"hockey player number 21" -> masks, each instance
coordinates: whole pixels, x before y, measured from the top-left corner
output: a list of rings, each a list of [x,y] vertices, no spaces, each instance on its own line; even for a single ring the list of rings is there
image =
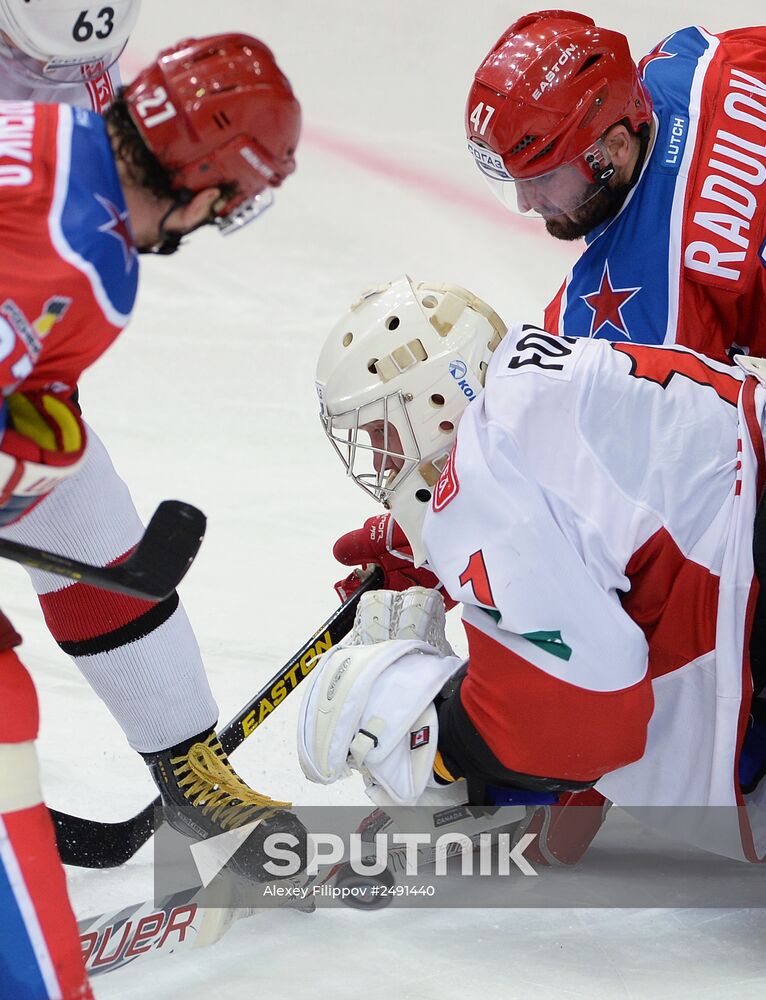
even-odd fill
[[[136,102],[136,108],[147,128],[152,128],[168,120],[176,115],[176,110],[168,98],[167,93],[163,87],[159,86],[154,89],[152,94]]]
[[[477,602],[483,606],[494,609],[495,605],[482,550],[480,549],[471,555],[466,567],[459,577],[459,581],[462,586],[471,585]]]

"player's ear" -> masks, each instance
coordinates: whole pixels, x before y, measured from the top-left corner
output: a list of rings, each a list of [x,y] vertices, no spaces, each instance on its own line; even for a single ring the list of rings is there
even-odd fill
[[[612,162],[618,170],[626,166],[631,159],[633,148],[633,135],[624,124],[619,123],[612,126],[604,135],[603,139]]]
[[[211,218],[213,205],[220,197],[221,193],[219,188],[214,187],[197,192],[188,203],[178,207],[173,214],[173,229],[183,232],[190,232],[198,226]]]

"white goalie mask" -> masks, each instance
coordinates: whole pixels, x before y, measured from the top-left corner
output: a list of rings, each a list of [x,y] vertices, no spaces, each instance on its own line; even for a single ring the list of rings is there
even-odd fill
[[[480,393],[491,356],[508,329],[488,304],[457,285],[415,282],[406,277],[365,293],[331,331],[319,357],[316,378],[322,424],[349,475],[363,489],[390,510],[411,544],[416,566],[424,561],[421,533],[424,514],[455,439],[457,423],[464,409]]]
[[[81,84],[98,78],[118,59],[137,20],[140,8],[140,0],[110,0],[89,5],[71,0],[0,0],[0,55],[11,59],[22,74],[37,83],[47,81],[52,84]]]

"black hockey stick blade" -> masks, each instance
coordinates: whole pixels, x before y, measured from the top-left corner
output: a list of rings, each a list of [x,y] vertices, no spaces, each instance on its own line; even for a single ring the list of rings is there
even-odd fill
[[[147,600],[160,601],[171,595],[193,562],[205,533],[206,519],[204,514],[192,505],[176,500],[166,500],[161,503],[152,517],[139,543],[129,557],[117,564],[105,567],[93,566],[65,556],[52,553],[6,539],[0,539],[0,556],[33,568],[65,577],[83,583]]]
[[[363,593],[381,588],[384,578],[382,570],[377,566],[360,586],[267,683],[218,733],[225,752],[230,753],[244,742],[285,696],[293,691],[310,672],[316,655],[332,647],[342,640],[352,628],[357,605]],[[138,814],[124,821],[103,822],[51,810],[61,860],[66,864],[86,868],[111,868],[125,864],[155,832],[155,815],[162,802],[158,797]],[[280,684],[281,700],[275,699],[273,691]]]
[[[206,526],[206,517],[199,509],[185,502],[176,500],[166,500],[160,504],[151,519],[137,547],[125,561],[106,569],[112,581],[116,581],[125,593],[148,594],[153,600],[163,600],[172,594],[194,561],[204,537]]]

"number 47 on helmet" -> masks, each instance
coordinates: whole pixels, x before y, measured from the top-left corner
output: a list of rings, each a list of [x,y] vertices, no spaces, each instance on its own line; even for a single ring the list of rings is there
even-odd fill
[[[626,36],[597,26],[589,16],[570,11],[548,10],[528,14],[511,25],[490,50],[476,72],[466,107],[466,131],[469,149],[494,194],[512,211],[545,218],[576,213],[600,192],[608,190],[614,167],[603,135],[613,126],[624,121],[632,133],[647,136],[652,116],[652,102],[632,61]]]

